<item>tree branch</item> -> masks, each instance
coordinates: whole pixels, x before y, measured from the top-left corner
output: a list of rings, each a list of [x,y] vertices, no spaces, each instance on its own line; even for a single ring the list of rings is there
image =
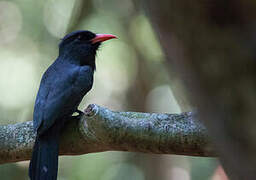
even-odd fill
[[[164,114],[150,113],[128,112],[114,112],[94,104],[87,106],[85,113],[81,118],[77,117],[72,117],[68,122],[63,130],[60,147],[60,155],[77,155],[95,152],[110,151],[122,151],[139,152],[161,154],[175,154],[195,156],[217,156],[209,141],[209,138],[203,125],[198,122],[196,116],[191,112],[179,114]],[[21,161],[30,159],[33,145],[35,139],[35,135],[31,121],[27,122],[3,126],[0,126],[0,164],[5,163]]]

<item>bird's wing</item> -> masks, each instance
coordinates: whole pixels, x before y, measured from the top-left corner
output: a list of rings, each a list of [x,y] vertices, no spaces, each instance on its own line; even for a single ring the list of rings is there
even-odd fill
[[[42,79],[36,100],[34,110],[34,129],[40,134],[44,132],[55,123],[56,120],[63,117],[71,115],[76,109],[85,94],[91,89],[93,81],[93,71],[90,67],[86,66],[75,66],[69,67],[65,66],[63,67],[59,66],[57,68],[53,66],[48,69],[44,75]]]

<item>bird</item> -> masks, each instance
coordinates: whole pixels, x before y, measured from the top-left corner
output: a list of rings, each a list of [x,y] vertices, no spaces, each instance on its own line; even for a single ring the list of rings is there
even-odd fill
[[[110,39],[117,38],[116,36],[109,34],[96,34],[87,30],[78,30],[68,34],[63,38],[59,44],[59,54],[56,59],[43,74],[35,102],[33,116],[33,127],[36,134],[36,139],[33,148],[32,156],[29,167],[29,176],[31,180],[56,180],[58,172],[58,163],[59,143],[60,133],[66,121],[76,112],[81,113],[78,109],[78,107],[83,98],[91,89],[93,85],[93,78],[96,67],[95,61],[96,53],[102,42]]]

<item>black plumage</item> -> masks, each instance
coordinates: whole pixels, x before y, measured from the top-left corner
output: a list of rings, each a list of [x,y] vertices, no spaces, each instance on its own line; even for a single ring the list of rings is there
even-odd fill
[[[46,71],[43,75],[35,102],[33,122],[34,128],[37,134],[29,169],[29,175],[31,180],[57,180],[59,142],[60,132],[66,120],[76,111],[79,104],[86,93],[92,88],[93,82],[93,76],[95,68],[95,58],[96,52],[101,42],[116,37],[112,35],[95,34],[89,31],[75,31],[65,36],[59,45],[59,56],[55,61]]]

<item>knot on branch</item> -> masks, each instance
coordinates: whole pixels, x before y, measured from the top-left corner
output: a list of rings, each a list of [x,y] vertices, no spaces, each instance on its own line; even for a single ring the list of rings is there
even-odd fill
[[[88,105],[88,106],[84,111],[86,117],[91,117],[97,114],[98,110],[98,108],[95,104],[92,104]]]

